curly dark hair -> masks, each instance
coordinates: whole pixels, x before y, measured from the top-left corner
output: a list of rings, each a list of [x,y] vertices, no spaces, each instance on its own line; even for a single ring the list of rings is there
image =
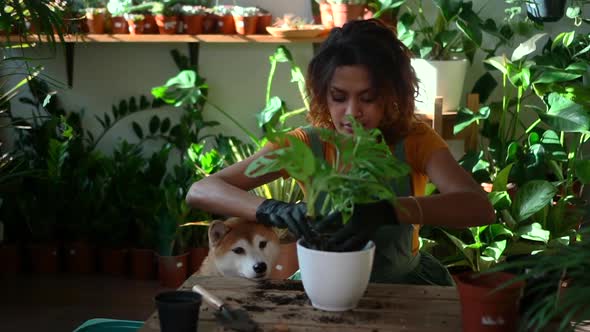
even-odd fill
[[[398,39],[393,30],[377,19],[350,21],[341,28],[334,28],[308,66],[307,91],[310,102],[310,111],[307,117],[309,122],[314,126],[334,129],[329,113],[327,100],[328,90],[336,67],[351,65],[363,65],[368,69],[372,85],[375,89],[385,110],[384,120],[379,127],[388,143],[393,143],[407,134],[414,121],[415,98],[418,92],[416,75],[410,62],[412,52]]]

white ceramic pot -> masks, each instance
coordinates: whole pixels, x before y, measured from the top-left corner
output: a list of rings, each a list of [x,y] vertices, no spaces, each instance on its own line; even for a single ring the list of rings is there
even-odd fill
[[[300,239],[297,243],[297,253],[299,262],[301,277],[305,291],[313,306],[318,309],[328,311],[345,311],[355,308],[363,295],[368,285],[372,268],[375,250],[374,242],[369,242],[363,250],[352,252],[328,252],[309,249],[303,246]]]
[[[467,59],[440,61],[429,61],[422,59],[412,59],[411,63],[419,80],[419,94],[416,100],[416,108],[423,112],[434,111],[434,106],[435,98],[439,96],[443,97],[443,111],[455,111],[460,107],[463,95],[463,90],[466,73],[469,64]]]

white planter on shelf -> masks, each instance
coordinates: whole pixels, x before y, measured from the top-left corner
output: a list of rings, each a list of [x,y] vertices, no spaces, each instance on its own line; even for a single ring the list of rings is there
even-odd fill
[[[373,264],[375,246],[373,242],[369,242],[363,250],[352,252],[328,252],[309,249],[302,245],[300,239],[297,243],[297,251],[302,282],[306,293],[315,308],[327,311],[345,311],[355,308],[365,292],[368,285]]]
[[[421,59],[412,59],[411,63],[419,80],[419,94],[416,100],[416,108],[424,113],[434,109],[435,98],[439,96],[443,98],[443,111],[455,111],[460,107],[462,99],[464,83],[468,66],[468,59],[437,61],[433,61]]]

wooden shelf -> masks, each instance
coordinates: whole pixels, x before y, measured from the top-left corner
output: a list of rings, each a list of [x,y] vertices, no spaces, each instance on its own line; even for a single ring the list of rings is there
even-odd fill
[[[89,34],[85,35],[69,35],[65,36],[65,42],[82,43],[88,42],[93,43],[321,43],[326,37],[306,38],[295,38],[291,39],[274,37],[270,35],[229,35],[213,34],[191,35],[185,35],[181,34],[175,35],[146,34],[142,35],[118,34],[111,35],[106,34]],[[10,42],[20,42],[19,36],[10,37]],[[29,40],[31,43],[37,41],[37,37],[33,35]],[[7,37],[0,37],[0,41],[5,42]]]

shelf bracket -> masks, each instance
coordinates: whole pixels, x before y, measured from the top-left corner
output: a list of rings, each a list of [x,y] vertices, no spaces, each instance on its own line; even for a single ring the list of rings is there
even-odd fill
[[[199,42],[189,42],[188,44],[188,48],[189,60],[191,67],[193,67],[198,73],[199,65]]]
[[[69,88],[73,88],[73,83],[74,57],[75,43],[73,42],[66,42],[65,45],[66,70],[67,72],[67,83]]]

